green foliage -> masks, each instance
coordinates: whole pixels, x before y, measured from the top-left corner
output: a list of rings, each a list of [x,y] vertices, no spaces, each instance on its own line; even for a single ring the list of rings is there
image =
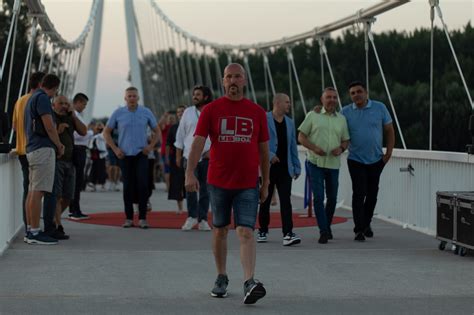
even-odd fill
[[[430,30],[418,29],[410,33],[391,31],[374,36],[377,49],[404,137],[408,149],[429,149],[429,105],[430,93],[429,86],[430,64]],[[434,33],[435,52],[434,63],[433,149],[447,151],[465,151],[465,146],[471,141],[467,128],[471,108],[443,30],[436,29]],[[365,62],[364,33],[347,29],[341,37],[326,39],[326,45],[336,84],[343,104],[351,103],[346,88],[353,80],[365,81]],[[321,59],[318,42],[300,43],[291,48],[293,53],[307,110],[311,110],[319,101],[322,86]],[[474,28],[468,23],[463,30],[451,31],[451,38],[463,70],[468,86],[472,86],[474,79]],[[290,94],[290,80],[286,47],[279,47],[268,52],[269,62],[276,91]],[[271,97],[267,97],[262,55],[258,54],[248,54],[249,65],[259,104],[267,110]],[[370,98],[384,102],[394,118],[372,47],[369,52],[369,72]],[[292,83],[296,126],[304,119],[304,113],[294,77]],[[162,75],[159,69],[154,69],[159,82],[153,82],[152,86],[169,85],[176,80],[176,74],[171,71],[171,77]],[[215,78],[222,76],[215,71],[214,60],[210,60],[213,88],[218,96],[218,88]],[[332,82],[325,62],[324,65],[324,86],[331,86]],[[222,71],[227,61],[227,54],[220,53],[218,59]],[[242,55],[232,55],[232,61],[243,63]],[[193,56],[191,56],[193,67],[192,73],[197,83],[197,74]],[[200,56],[199,65],[204,76],[205,62]],[[184,102],[188,100],[182,93],[174,92],[180,95],[180,100]],[[166,55],[176,59],[174,51],[170,50]],[[403,147],[397,131],[397,147]],[[187,58],[187,54],[182,54],[179,58]],[[268,84],[267,90],[272,93]]]

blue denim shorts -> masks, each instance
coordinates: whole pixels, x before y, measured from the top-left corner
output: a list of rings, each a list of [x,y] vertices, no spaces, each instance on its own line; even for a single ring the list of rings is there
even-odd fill
[[[232,208],[234,213],[234,220],[235,226],[242,226],[254,229],[256,221],[259,199],[259,190],[257,184],[255,188],[245,189],[223,189],[210,184],[208,184],[208,188],[210,195],[210,200],[213,218],[213,226],[218,228],[228,226],[231,222]]]

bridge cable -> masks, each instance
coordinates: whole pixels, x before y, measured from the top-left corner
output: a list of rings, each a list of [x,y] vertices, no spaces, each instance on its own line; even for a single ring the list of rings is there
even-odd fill
[[[198,84],[204,84],[201,70],[199,57],[197,51],[197,46],[196,41],[192,41],[193,45],[193,53],[195,64],[196,71]]]
[[[246,52],[244,52],[244,58],[243,56],[245,70],[246,70],[249,83],[250,90],[249,92],[251,93],[254,103],[257,103],[256,95],[255,92],[251,71],[248,61],[248,57]]]
[[[18,17],[20,9],[20,5],[21,1],[19,0],[15,0],[13,7],[11,21],[4,53],[2,64],[0,70],[0,82],[2,81],[4,72],[9,51],[11,52],[11,57],[13,60],[14,53],[16,33],[17,33],[18,19]],[[13,34],[13,42],[11,50],[9,50],[11,40]],[[6,102],[5,107],[7,104]]]
[[[304,98],[301,87],[299,77],[297,72],[291,47],[287,47],[287,49],[288,59],[291,65],[294,75],[297,86],[298,91],[303,108],[304,114],[306,117],[307,111]]]
[[[170,54],[172,51],[172,56],[174,69],[173,74],[174,72],[174,77],[176,81],[176,102],[175,107],[179,105],[181,102],[182,97],[183,93],[183,85],[181,81],[181,75],[179,69],[178,59],[177,55],[175,39],[175,31],[170,28],[168,34],[171,39],[170,38],[170,43],[173,47],[174,48],[170,49]]]
[[[42,45],[40,60],[38,66],[37,71],[42,71],[42,69],[44,65],[45,53],[47,48],[47,44],[48,42],[46,34],[43,34],[43,47]]]
[[[219,58],[219,51],[217,50],[215,50],[215,56],[214,58],[215,64],[216,80],[218,85],[218,89],[220,93],[220,96],[223,96],[225,92],[224,89],[222,82],[222,72],[220,63]]]
[[[456,53],[453,46],[447,26],[443,18],[442,12],[440,7],[439,4],[435,4],[436,10],[439,18],[441,22],[452,53],[461,78],[468,98],[471,105],[471,107],[474,111],[474,104],[468,87],[461,67],[458,60]]]
[[[189,39],[185,37],[186,50],[187,52],[186,56],[186,60],[188,71],[189,77],[188,75],[189,81],[190,91],[191,105],[192,103],[192,95],[194,86],[196,85],[194,77],[194,73],[192,65],[191,54],[189,47]]]
[[[179,58],[180,68],[182,80],[184,91],[184,95],[187,95],[187,99],[182,98],[184,102],[189,101],[190,92],[191,88],[189,85],[189,82],[187,77],[185,63],[185,59],[184,61],[185,56],[184,52],[182,48],[182,34],[177,32],[178,40]]]
[[[430,38],[430,97],[429,102],[430,106],[429,111],[429,150],[432,151],[432,146],[433,138],[432,140],[433,124],[433,110],[434,78],[434,29],[435,9],[435,5],[433,1],[430,1],[430,23],[431,27]]]
[[[342,108],[341,100],[336,83],[331,64],[329,58],[326,45],[325,46],[325,41],[324,37],[318,37],[318,42],[325,58],[327,66],[329,72],[333,87],[335,88],[338,100],[339,109],[341,110]]]
[[[215,91],[213,85],[211,74],[210,70],[208,56],[207,58],[206,46],[202,45],[203,50],[204,66],[205,74],[207,85],[211,90],[211,91]]]
[[[407,149],[404,138],[398,119],[393,102],[391,96],[388,86],[379,57],[375,44],[374,38],[372,32],[371,33],[371,28],[369,25],[368,30],[368,36],[372,46],[376,59],[380,72],[390,104],[391,107],[393,112],[394,118],[396,122],[398,131],[402,142],[403,147],[405,150]]]

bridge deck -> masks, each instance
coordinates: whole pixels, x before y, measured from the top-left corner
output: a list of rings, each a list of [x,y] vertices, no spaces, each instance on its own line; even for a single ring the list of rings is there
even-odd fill
[[[282,247],[280,230],[272,230],[269,243],[257,245],[257,278],[264,282],[268,295],[254,306],[243,306],[242,301],[242,276],[237,241],[234,231],[230,233],[228,268],[230,281],[228,299],[211,299],[209,292],[216,276],[210,244],[211,233],[207,232],[160,229],[143,230],[64,222],[71,239],[56,246],[28,246],[19,236],[0,259],[0,314],[72,314],[76,313],[99,314],[155,314],[184,313],[205,314],[216,313],[275,314],[356,313],[373,314],[427,313],[434,314],[474,314],[474,257],[471,253],[463,258],[437,249],[437,242],[431,237],[377,220],[374,224],[375,238],[364,243],[353,242],[352,220],[333,227],[335,240],[326,245],[318,245],[315,228],[299,228],[295,230],[303,239],[302,244],[291,248]],[[88,193],[83,193],[83,210],[88,213],[122,210],[120,193]],[[164,189],[160,188],[153,195],[154,209],[176,210],[175,202],[165,201]],[[294,208],[302,209],[302,199],[294,199]],[[350,217],[350,212],[338,211],[337,215]]]

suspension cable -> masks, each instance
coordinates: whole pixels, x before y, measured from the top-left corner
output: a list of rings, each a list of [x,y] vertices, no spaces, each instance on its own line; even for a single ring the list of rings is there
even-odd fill
[[[204,84],[200,65],[199,58],[197,51],[197,46],[196,41],[193,41],[193,53],[195,61],[195,66],[197,75],[197,79],[199,84]]]
[[[269,84],[268,73],[267,73],[265,61],[264,60],[263,65],[264,79],[265,87],[265,91],[266,105],[267,111],[270,111],[270,107],[269,92]]]
[[[179,64],[181,73],[182,83],[183,83],[184,95],[188,95],[188,98],[190,93],[190,88],[189,83],[186,72],[184,57],[185,59],[185,55],[183,54],[182,43],[182,37],[180,33],[177,33],[177,37],[179,53]]]
[[[294,75],[298,90],[301,102],[302,102],[303,109],[305,116],[307,113],[307,111],[304,98],[302,91],[298,74],[296,68],[292,51],[290,47],[287,47],[287,52],[289,61],[293,70]]]
[[[12,14],[11,22],[4,53],[2,64],[0,70],[0,83],[2,80],[7,58],[8,56],[10,41],[12,37],[12,34],[16,34],[18,15],[20,9],[20,5],[21,1],[19,0],[15,0],[13,7]],[[13,60],[14,50],[14,46],[13,46],[11,52],[12,58]],[[15,40],[15,35],[14,37],[14,42]]]
[[[17,24],[18,26],[18,22],[17,17],[14,24],[13,39],[11,50],[11,53],[9,69],[7,85],[6,98],[4,109],[5,113],[8,111],[11,82],[12,74],[14,59],[14,53],[16,45],[16,40],[18,29]],[[5,56],[7,55],[8,51],[7,49],[5,52]],[[2,68],[2,73],[3,71],[3,66]],[[18,5],[19,6],[16,2],[14,3]],[[18,9],[17,12],[19,11]]]
[[[177,101],[176,106],[180,104],[184,93],[184,90],[181,78],[180,70],[179,66],[179,62],[177,54],[175,39],[175,31],[171,32],[171,28],[170,30],[171,44],[173,48],[173,59],[174,71],[173,71],[175,75],[177,86]]]
[[[216,76],[216,80],[218,84],[218,90],[220,91],[220,95],[223,96],[225,92],[224,89],[222,82],[222,72],[220,63],[219,58],[219,53],[216,49],[215,52],[215,66]]]
[[[375,44],[373,34],[372,34],[370,26],[369,25],[368,32],[368,36],[372,46],[380,72],[385,88],[394,116],[395,122],[396,120],[397,127],[402,143],[403,147],[405,150],[407,149],[404,138],[398,119],[393,102],[391,96],[386,80],[380,60],[378,54]]]
[[[292,68],[289,55],[288,52],[288,48],[287,51],[287,55],[288,67],[289,85],[290,95],[290,99],[292,106],[290,107],[291,109],[291,113],[293,121],[295,120],[295,112],[293,86],[292,72]]]
[[[265,51],[263,51],[263,57],[264,63],[269,79],[269,81],[273,97],[276,93],[274,83],[271,71],[268,57]]]
[[[323,52],[323,54],[325,58],[328,70],[331,78],[332,84],[336,91],[338,101],[339,109],[340,110],[342,110],[341,98],[340,97],[336,83],[332,69],[332,68],[328,55],[327,48],[325,44],[325,40],[323,37],[319,37],[321,38],[318,38],[318,42]]]
[[[244,53],[244,59],[243,57],[244,62],[244,66],[247,73],[248,80],[249,82],[250,92],[252,96],[254,103],[257,103],[257,101],[254,86],[250,68],[248,61],[248,57],[246,53]]]
[[[45,54],[47,48],[47,44],[48,42],[46,34],[44,34],[43,37],[43,44],[42,48],[41,53],[39,64],[37,70],[41,72],[44,64]]]
[[[192,90],[196,83],[195,82],[194,74],[192,65],[190,49],[189,48],[189,39],[185,38],[186,50],[187,52],[186,57],[186,61],[188,69],[188,71],[189,77],[188,75],[189,81],[190,91],[192,92]],[[190,94],[191,102],[192,100],[192,94],[191,92]]]
[[[430,106],[429,113],[429,150],[432,151],[432,146],[433,138],[432,140],[433,122],[433,105],[434,83],[434,28],[435,10],[435,6],[438,1],[436,0],[430,0],[430,22],[431,26],[430,39],[430,97],[429,102]]]
[[[202,46],[203,50],[204,66],[206,81],[207,86],[212,90],[214,90],[210,70],[209,63],[206,51],[206,46]]]
[[[440,7],[439,4],[435,5],[438,16],[441,22],[452,53],[460,76],[462,80],[465,90],[466,93],[472,108],[474,111],[474,104],[468,87],[461,67],[458,60],[456,53],[453,46],[447,26],[443,18],[442,12]]]

